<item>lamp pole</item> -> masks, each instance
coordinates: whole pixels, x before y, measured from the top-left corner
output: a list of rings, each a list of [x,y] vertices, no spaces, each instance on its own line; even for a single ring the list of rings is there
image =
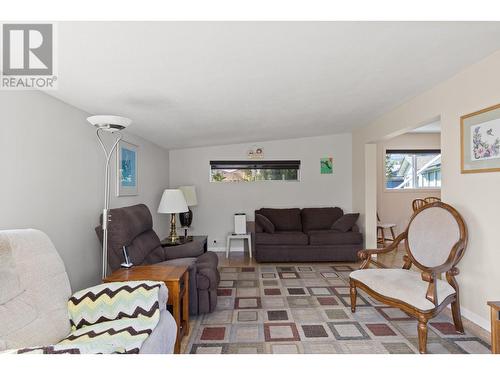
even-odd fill
[[[99,127],[96,132],[99,143],[100,144],[105,156],[105,175],[104,198],[104,207],[102,213],[102,228],[103,232],[102,249],[102,278],[104,279],[107,275],[107,250],[108,244],[108,223],[110,220],[109,210],[110,190],[110,185],[109,166],[111,157],[119,142],[123,138],[120,132],[118,136],[109,152],[107,151],[101,136],[102,131],[106,131]]]
[[[97,128],[96,134],[101,147],[104,153],[105,159],[105,174],[104,197],[104,207],[102,213],[102,228],[103,232],[102,245],[102,278],[104,279],[107,275],[108,231],[108,223],[110,220],[109,210],[110,192],[110,185],[109,166],[111,157],[122,137],[121,131],[130,125],[132,121],[129,119],[124,117],[111,115],[97,115],[86,118],[88,119],[86,120]],[[113,133],[118,132],[118,136],[109,151],[106,148],[101,136],[103,132]]]

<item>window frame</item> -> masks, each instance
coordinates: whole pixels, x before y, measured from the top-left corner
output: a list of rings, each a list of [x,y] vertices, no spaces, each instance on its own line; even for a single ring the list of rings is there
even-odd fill
[[[382,163],[383,185],[383,191],[390,193],[407,193],[430,192],[441,192],[441,187],[427,187],[417,188],[397,189],[393,189],[387,188],[387,176],[385,172],[385,163],[387,152],[390,151],[391,153],[410,154],[412,155],[419,154],[440,153],[442,156],[441,149],[422,149],[416,148],[408,149],[404,149],[384,148],[383,151]],[[441,175],[442,177],[442,170]]]
[[[208,175],[210,183],[261,183],[284,183],[282,182],[290,183],[301,182],[301,160],[286,160],[209,160],[209,166]],[[220,165],[222,166],[227,165],[229,169],[297,169],[297,179],[289,180],[269,180],[241,181],[216,181],[212,179],[212,170],[217,169],[224,169],[222,168],[213,168],[213,165]],[[282,168],[270,168],[273,166],[277,166]],[[267,166],[267,168],[258,168],[263,166]]]

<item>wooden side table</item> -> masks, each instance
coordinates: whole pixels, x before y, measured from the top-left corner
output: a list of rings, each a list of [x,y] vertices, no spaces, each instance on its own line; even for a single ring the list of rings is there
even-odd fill
[[[178,329],[174,353],[180,353],[180,345],[183,337],[189,333],[189,277],[188,266],[149,265],[144,266],[135,266],[129,269],[123,268],[117,270],[102,281],[107,282],[116,282],[137,281],[144,280],[161,281],[165,283],[168,289],[168,298],[167,305],[171,305],[173,310],[173,316],[176,322]]]
[[[187,238],[183,236],[179,237],[179,242],[175,243],[169,243],[168,238],[164,238],[161,242],[161,246],[169,249],[170,252],[173,248],[178,253],[184,252],[191,253],[194,251],[198,251],[200,255],[208,251],[208,236],[204,235],[194,235]]]
[[[488,304],[491,310],[491,346],[493,354],[500,354],[500,301],[489,301]]]

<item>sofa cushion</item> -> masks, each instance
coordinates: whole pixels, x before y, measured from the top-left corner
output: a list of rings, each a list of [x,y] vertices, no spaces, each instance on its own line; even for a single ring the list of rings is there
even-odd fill
[[[256,234],[256,244],[267,245],[308,245],[308,236],[302,232],[296,231],[277,231],[273,234],[267,233],[260,233]]]
[[[264,231],[264,232],[271,233],[271,234],[275,233],[275,227],[273,223],[266,217],[265,216],[260,214],[256,214],[255,217],[256,222],[261,226]]]
[[[5,237],[0,237],[0,306],[21,294],[24,290],[21,287],[20,282],[14,262],[10,245]]]
[[[341,232],[334,230],[319,230],[315,231],[309,231],[309,245],[339,245],[354,244],[358,244],[362,243],[362,234],[354,232]]]
[[[0,246],[4,247],[4,251],[11,253],[21,288],[25,291],[0,305],[0,347],[5,349],[34,346],[50,345],[64,338],[70,331],[70,327],[67,309],[67,301],[71,294],[70,284],[63,263],[54,246],[46,234],[37,230],[28,229],[12,230],[0,231]]]
[[[342,209],[335,207],[324,207],[322,208],[305,208],[301,210],[302,229],[306,233],[312,230],[330,229],[333,223],[341,217],[342,217],[343,213]]]
[[[347,232],[351,230],[355,224],[359,216],[359,213],[353,213],[349,214],[346,214],[341,217],[337,220],[335,221],[331,227],[331,229],[336,230],[342,232]]]
[[[276,231],[302,231],[302,227],[300,209],[298,208],[274,209],[276,208],[263,208],[255,212],[256,214],[260,214],[268,218],[274,225]]]

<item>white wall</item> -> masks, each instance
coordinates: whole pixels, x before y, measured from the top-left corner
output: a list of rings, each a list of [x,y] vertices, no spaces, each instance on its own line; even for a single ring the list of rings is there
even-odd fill
[[[442,200],[456,207],[463,216],[467,224],[469,233],[469,243],[467,251],[459,266],[461,272],[458,278],[461,289],[462,314],[489,330],[489,317],[486,301],[498,299],[500,292],[500,273],[497,268],[500,263],[499,239],[500,173],[460,174],[460,116],[496,104],[500,103],[500,51],[490,56],[441,84],[409,101],[381,117],[368,126],[353,133],[353,185],[353,197],[354,209],[364,213],[365,201],[365,173],[365,157],[357,150],[362,150],[365,144],[398,135],[438,117],[441,119],[442,180]]]
[[[194,217],[192,227],[194,234],[209,234],[209,246],[213,248],[224,247],[227,233],[233,230],[233,214],[237,212],[247,212],[247,220],[253,220],[254,210],[263,207],[297,207],[320,206],[339,206],[347,212],[351,212],[352,200],[351,186],[352,180],[351,149],[351,134],[334,135],[257,143],[264,148],[266,160],[288,159],[301,160],[300,182],[265,181],[261,182],[218,183],[209,181],[209,160],[245,160],[247,150],[254,144],[243,144],[175,150],[170,151],[170,181],[171,187],[188,184],[196,185],[199,205],[193,208]],[[334,157],[334,175],[320,175],[320,157]],[[215,239],[217,244],[212,243]]]
[[[396,236],[404,230],[408,224],[412,211],[412,203],[414,199],[420,198],[422,199],[429,196],[440,197],[441,193],[440,189],[431,189],[419,190],[409,189],[389,190],[385,189],[385,150],[390,149],[440,149],[440,133],[407,133],[377,144],[377,208],[381,221],[385,223],[393,223],[397,225],[395,229]],[[386,237],[390,234],[386,232]]]
[[[35,91],[0,91],[0,229],[31,228],[41,229],[49,235],[64,261],[73,289],[77,290],[98,283],[101,275],[100,245],[94,232],[103,204],[104,158],[95,136],[95,129],[85,121],[88,114],[49,96]],[[112,171],[111,208],[144,202],[155,213],[163,189],[168,186],[168,151],[140,138],[126,133],[123,138],[139,146],[139,195],[132,197],[115,197],[115,170]],[[162,235],[167,233],[168,217],[154,215],[155,229]],[[112,163],[114,169],[116,160],[113,156]]]

